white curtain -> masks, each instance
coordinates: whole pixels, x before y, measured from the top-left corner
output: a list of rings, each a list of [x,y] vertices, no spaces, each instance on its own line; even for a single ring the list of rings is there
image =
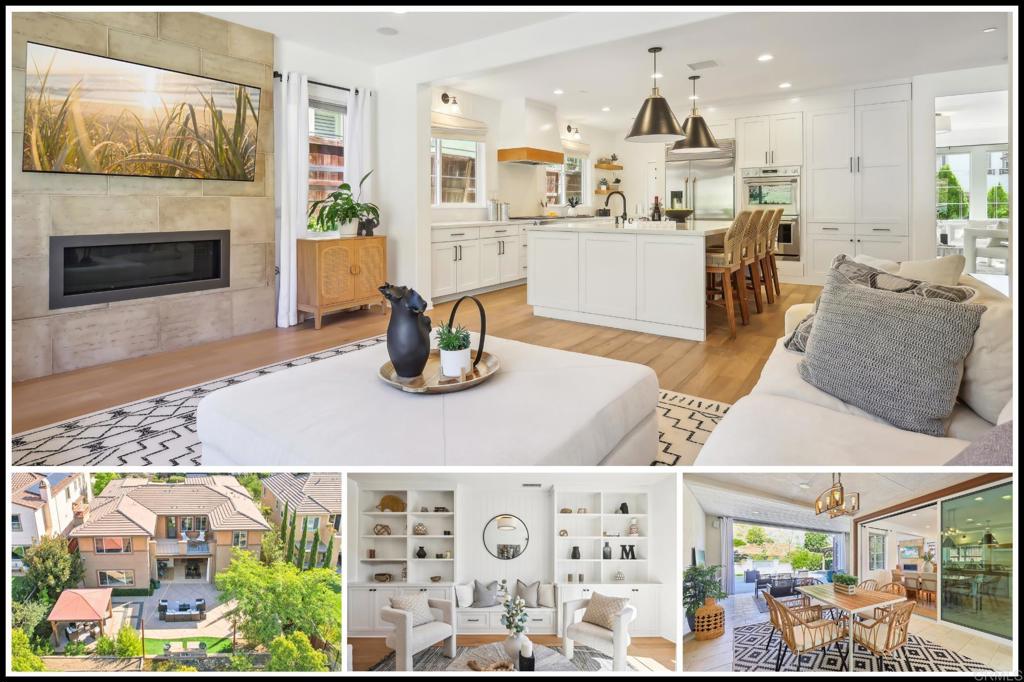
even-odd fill
[[[276,223],[277,307],[277,327],[287,327],[297,324],[296,239],[306,235],[309,172],[308,167],[308,120],[309,100],[307,76],[289,71],[275,85],[275,190],[277,219]]]
[[[722,576],[722,586],[727,595],[732,595],[734,592],[734,560],[733,537],[733,519],[730,517],[722,517],[720,520],[720,537]]]
[[[833,535],[833,571],[840,571],[853,572],[846,569],[846,546],[848,534],[843,533]]]
[[[351,184],[353,193],[359,193],[358,185],[361,178],[375,167],[375,136],[374,129],[376,96],[373,91],[366,88],[354,88],[349,91],[346,111],[345,178]],[[360,200],[364,202],[373,201],[376,173],[368,178],[362,188]]]

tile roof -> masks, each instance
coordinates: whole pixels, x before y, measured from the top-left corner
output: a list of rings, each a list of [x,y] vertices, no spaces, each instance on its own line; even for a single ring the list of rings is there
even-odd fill
[[[262,480],[263,485],[273,493],[276,498],[288,501],[289,508],[300,514],[342,514],[341,473],[276,473]]]
[[[209,530],[266,530],[270,528],[256,505],[242,486],[231,476],[202,476],[187,476],[185,483],[153,483],[142,477],[133,477],[112,480],[97,499],[86,522],[72,531],[71,537],[117,534],[129,535],[134,534],[154,536],[158,516],[206,514],[209,519]]]
[[[11,476],[11,492],[12,504],[34,509],[42,508],[44,504],[41,495],[41,482],[46,480],[50,487],[50,495],[54,496],[83,474],[77,473],[58,473],[42,474],[31,472],[17,472]]]
[[[70,621],[96,621],[106,618],[112,597],[112,588],[82,588],[80,589],[66,589],[62,591],[48,617],[49,621],[65,622]]]

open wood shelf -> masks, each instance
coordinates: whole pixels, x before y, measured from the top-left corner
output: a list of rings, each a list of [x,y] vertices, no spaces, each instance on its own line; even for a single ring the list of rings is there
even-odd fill
[[[595,163],[593,168],[612,171],[620,171],[624,169],[621,164],[607,163]]]

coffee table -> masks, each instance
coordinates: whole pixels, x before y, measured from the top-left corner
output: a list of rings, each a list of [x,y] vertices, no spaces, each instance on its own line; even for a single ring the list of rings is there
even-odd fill
[[[659,392],[655,372],[642,365],[488,337],[485,349],[500,358],[501,370],[485,383],[466,391],[439,395],[406,394],[382,382],[377,372],[388,356],[384,342],[332,357],[275,372],[209,393],[198,405],[197,430],[203,446],[202,465],[546,466],[647,465],[655,458],[658,437],[656,411]]]
[[[905,597],[891,593],[864,589],[858,587],[852,595],[836,592],[832,583],[819,584],[821,585],[801,586],[795,588],[800,592],[812,598],[848,613],[848,638],[847,669],[852,671],[854,650],[854,614],[865,612],[871,612],[878,607],[890,606],[907,600]]]
[[[467,671],[472,669],[467,666],[471,660],[475,660],[482,664],[503,662],[509,660],[506,655],[502,643],[497,642],[471,648],[458,656],[449,664],[446,670],[451,671]],[[575,665],[566,657],[553,649],[534,643],[535,671],[577,671]]]

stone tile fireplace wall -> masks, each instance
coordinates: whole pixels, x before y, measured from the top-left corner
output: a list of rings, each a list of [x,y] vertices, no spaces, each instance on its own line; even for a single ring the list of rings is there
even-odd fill
[[[13,263],[12,267],[13,379],[18,381],[270,329],[275,319],[272,77],[274,49],[273,35],[196,13],[96,12],[34,13],[13,13],[13,40],[10,77],[13,81]],[[26,40],[260,87],[261,97],[257,170],[254,182],[33,173],[21,173],[26,61]],[[231,288],[53,310],[48,308],[48,252],[50,235],[230,229]]]

